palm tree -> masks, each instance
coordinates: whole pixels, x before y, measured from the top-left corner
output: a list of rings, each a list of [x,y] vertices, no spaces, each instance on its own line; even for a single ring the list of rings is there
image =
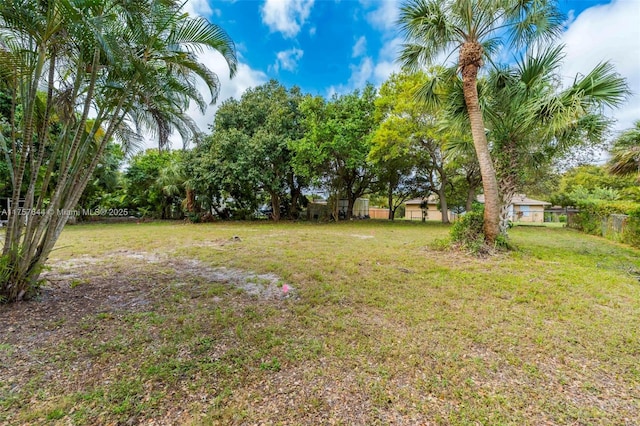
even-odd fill
[[[637,174],[639,182],[640,180],[640,119],[634,123],[634,127],[625,131],[615,140],[611,149],[611,158],[608,164],[609,171],[613,174],[618,175],[624,175]]]
[[[617,74],[610,63],[601,63],[583,77],[577,76],[568,87],[561,87],[559,73],[564,54],[562,46],[548,46],[522,56],[513,66],[499,66],[478,82],[488,137],[495,166],[500,194],[500,231],[506,235],[508,220],[508,208],[517,189],[566,154],[576,147],[600,144],[610,123],[602,114],[602,107],[618,107],[629,93],[625,80]],[[446,109],[450,127],[468,126],[468,112],[465,105],[461,80],[446,70],[438,78],[440,85],[422,90],[421,95],[431,102],[437,102]],[[446,93],[446,103],[442,98],[439,92]],[[455,154],[460,155],[465,151],[460,151]],[[465,146],[458,144],[457,149]]]
[[[475,150],[480,166],[485,197],[484,230],[486,242],[494,242],[499,233],[499,189],[486,135],[477,89],[478,73],[486,59],[490,61],[497,48],[506,37],[514,48],[520,48],[538,40],[550,39],[560,32],[563,18],[553,1],[541,0],[410,0],[403,5],[398,21],[406,39],[400,58],[404,66],[415,69],[434,62],[442,54],[452,54],[458,51],[458,69],[462,77],[464,98],[469,119]]]
[[[0,87],[12,100],[6,120],[8,131],[0,130],[0,147],[11,172],[12,204],[37,213],[27,217],[11,214],[7,227],[0,266],[0,300],[12,301],[31,296],[37,288],[37,278],[42,267],[101,158],[107,144],[116,138],[126,148],[139,137],[139,131],[147,127],[155,128],[161,145],[165,144],[172,128],[176,128],[186,137],[195,131],[192,121],[182,113],[192,100],[202,107],[206,105],[197,89],[197,78],[205,82],[214,101],[219,89],[219,81],[213,73],[197,61],[196,54],[208,48],[221,53],[233,76],[237,63],[233,44],[223,30],[201,18],[193,18],[181,12],[181,4],[174,1],[135,0],[130,2],[73,0],[5,0],[0,5]]]
[[[574,148],[590,144],[599,144],[610,122],[601,113],[603,107],[618,107],[629,93],[625,80],[617,74],[610,63],[601,63],[583,77],[576,76],[572,84],[565,88],[560,87],[559,71],[564,57],[563,46],[543,48],[536,52],[525,55],[513,66],[494,69],[484,83],[483,90],[485,94],[484,110],[497,172],[501,205],[501,231],[506,234],[508,207],[518,188],[528,179],[535,179],[537,170],[551,163]]]

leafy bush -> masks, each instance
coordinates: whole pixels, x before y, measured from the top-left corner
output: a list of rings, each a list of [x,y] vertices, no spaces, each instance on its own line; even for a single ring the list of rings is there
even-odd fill
[[[461,216],[461,218],[454,223],[451,229],[451,238],[453,242],[464,244],[469,244],[477,242],[478,240],[484,243],[483,223],[484,213],[484,206],[478,203],[473,205],[472,210]]]
[[[627,221],[625,225],[624,231],[621,237],[621,242],[631,245],[635,247],[640,247],[640,218],[638,217],[630,216]]]
[[[493,246],[489,245],[485,242],[485,237],[483,228],[484,222],[484,205],[479,203],[475,203],[470,211],[461,216],[453,225],[450,232],[451,241],[454,245],[458,245],[476,255],[482,255],[491,253],[496,249],[508,249],[511,248],[505,235],[498,235]]]
[[[609,201],[597,199],[585,199],[580,201],[576,204],[580,211],[572,222],[572,226],[587,233],[597,235],[602,235],[602,222],[612,214],[629,214],[640,209],[640,204],[629,201]]]
[[[632,245],[636,247],[640,247],[640,204],[630,201],[611,201],[588,199],[579,201],[577,206],[581,211],[576,214],[572,224],[573,227],[590,234],[602,236],[605,232],[607,222],[612,214],[622,214],[630,216],[626,220],[621,234],[604,235],[611,239],[614,239]]]

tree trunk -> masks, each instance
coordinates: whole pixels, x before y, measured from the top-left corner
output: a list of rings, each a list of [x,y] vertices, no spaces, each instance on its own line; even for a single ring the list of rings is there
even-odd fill
[[[289,185],[290,188],[291,206],[289,214],[290,219],[294,220],[299,218],[299,204],[302,191],[301,190],[300,185],[296,185],[296,180],[293,174],[294,173],[290,173],[288,177]]]
[[[509,216],[510,207],[514,194],[513,190],[507,193],[503,193],[503,199],[501,204],[500,213],[500,231],[502,235],[508,235],[508,231],[510,219]]]
[[[440,199],[440,207],[442,218],[442,223],[445,224],[449,224],[450,222],[448,214],[448,206],[444,189],[444,185],[443,183],[441,187],[438,191],[438,195]]]
[[[188,187],[186,189],[186,207],[187,213],[199,213],[200,209],[200,207],[196,202],[196,195],[194,190]]]
[[[355,202],[355,198],[352,194],[348,194],[348,201],[347,210],[345,216],[346,220],[351,220],[353,215],[353,209]]]
[[[465,209],[467,212],[471,211],[473,203],[476,199],[476,192],[475,188],[471,187],[468,189],[466,202]]]
[[[280,199],[279,194],[275,192],[271,192],[270,194],[271,198],[271,202],[272,210],[271,219],[275,222],[279,221],[280,219]]]
[[[518,175],[517,177],[518,163],[516,145],[515,141],[511,140],[502,150],[498,163],[497,172],[499,185],[501,206],[500,211],[500,232],[507,237],[509,226],[509,208],[517,190]]]
[[[480,109],[477,87],[477,78],[478,70],[482,64],[482,58],[483,48],[478,42],[465,42],[460,49],[459,64],[462,71],[463,91],[469,117],[474,146],[479,163],[482,177],[485,202],[484,219],[484,226],[485,240],[489,243],[494,243],[499,233],[499,216],[500,206],[497,180],[495,171],[488,145],[482,113]]]
[[[392,221],[394,220],[395,212],[394,206],[393,203],[393,186],[390,182],[389,186],[388,195],[388,202],[389,212],[388,219]]]

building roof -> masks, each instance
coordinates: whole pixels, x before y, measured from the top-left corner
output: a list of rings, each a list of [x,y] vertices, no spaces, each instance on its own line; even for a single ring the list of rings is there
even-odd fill
[[[407,205],[418,205],[422,204],[426,199],[427,203],[428,204],[437,204],[439,200],[438,201],[438,196],[434,194],[430,194],[427,198],[417,198],[405,201],[404,204]]]
[[[533,199],[529,198],[524,194],[515,194],[512,200],[511,204],[515,206],[523,205],[538,206],[544,206],[551,205],[551,203],[543,201]],[[477,201],[484,204],[484,194],[477,195]]]

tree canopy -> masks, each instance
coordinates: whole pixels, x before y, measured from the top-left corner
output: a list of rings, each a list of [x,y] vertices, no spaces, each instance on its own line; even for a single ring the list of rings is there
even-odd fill
[[[173,128],[186,138],[198,134],[195,124],[185,112],[192,101],[203,109],[207,104],[198,89],[198,81],[203,82],[214,101],[219,91],[218,77],[198,60],[196,54],[210,48],[220,52],[233,76],[237,65],[233,42],[221,28],[201,18],[191,17],[181,11],[182,2],[139,0],[124,2],[111,1],[59,0],[44,2],[33,0],[6,0],[0,6],[0,92],[5,93],[0,130],[0,151],[7,164],[11,182],[11,206],[38,213],[28,215],[26,219],[18,213],[10,215],[2,252],[2,264],[7,265],[0,273],[0,297],[4,300],[18,300],[33,294],[41,268],[99,163],[109,142],[116,139],[126,151],[143,141],[140,132],[147,128],[155,134],[161,147],[165,146]]]

